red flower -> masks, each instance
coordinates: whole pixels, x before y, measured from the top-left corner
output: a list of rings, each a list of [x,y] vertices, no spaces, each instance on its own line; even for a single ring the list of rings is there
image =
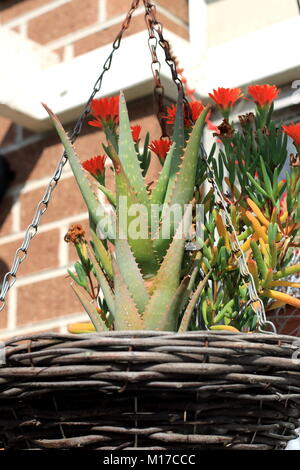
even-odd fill
[[[140,139],[141,126],[139,125],[134,125],[136,126],[131,126],[132,136],[133,139],[135,143],[138,143]]]
[[[119,118],[119,96],[116,96],[108,98],[93,99],[92,102],[91,113],[95,119],[94,121],[89,121],[88,124],[97,127],[102,128],[103,122],[111,122],[117,125]]]
[[[300,142],[300,122],[296,124],[285,125],[287,126],[282,126],[283,131],[289,136],[293,139],[295,146],[299,146]]]
[[[253,98],[255,103],[259,106],[264,106],[267,104],[271,104],[277,97],[280,91],[275,85],[271,85],[265,84],[267,85],[257,85],[249,86],[248,88],[248,92],[252,97]]]
[[[153,140],[149,146],[147,147],[156,154],[159,158],[164,159],[165,159],[168,152],[172,143],[171,140],[167,139],[162,139],[158,140]]]
[[[204,106],[201,101],[198,101],[194,100],[190,102],[189,103],[191,114],[192,120],[195,122],[198,118],[204,108]],[[175,123],[176,115],[176,107],[174,104],[170,106],[172,107],[167,108],[167,115],[165,116],[167,124],[173,124]],[[191,123],[187,116],[185,116],[184,119],[184,126],[187,127],[191,127]]]
[[[217,105],[219,107],[223,109],[224,110],[228,110],[228,108],[232,107],[237,100],[242,97],[243,97],[243,95],[240,88],[218,88],[217,90],[213,89],[213,93],[209,93],[209,95]]]
[[[106,156],[104,155],[98,155],[82,163],[83,168],[96,178],[100,175],[104,175],[104,171]]]

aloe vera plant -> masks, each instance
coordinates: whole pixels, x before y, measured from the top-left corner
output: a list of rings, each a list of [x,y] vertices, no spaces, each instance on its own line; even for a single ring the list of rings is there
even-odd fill
[[[300,271],[300,265],[291,263],[294,250],[300,247],[299,239],[300,163],[298,154],[291,159],[291,168],[284,181],[278,177],[287,159],[287,134],[292,137],[298,152],[300,148],[300,124],[281,127],[272,120],[273,101],[280,92],[274,85],[249,86],[248,91],[255,103],[255,112],[239,117],[239,125],[229,120],[234,103],[244,96],[239,88],[229,89],[220,88],[210,95],[217,105],[224,119],[217,128],[208,119],[209,108],[195,100],[190,103],[193,125],[184,113],[182,94],[178,98],[177,106],[168,107],[167,122],[174,125],[172,140],[162,139],[151,142],[148,132],[142,146],[140,142],[140,126],[131,127],[124,96],[102,99],[101,109],[106,108],[106,114],[99,117],[95,112],[92,125],[103,128],[106,138],[103,148],[106,152],[81,164],[63,128],[52,112],[47,109],[67,153],[71,167],[89,212],[90,228],[90,243],[79,227],[72,227],[66,237],[75,244],[79,260],[75,265],[75,272],[69,271],[74,291],[92,321],[94,330],[116,329],[123,330],[146,329],[184,332],[190,329],[225,329],[233,331],[256,331],[259,325],[255,306],[249,303],[249,284],[241,274],[239,260],[242,251],[250,276],[267,312],[286,304],[300,308],[300,297],[283,292],[284,287],[300,288],[300,282],[290,281],[289,276]],[[207,158],[214,174],[216,183],[225,201],[232,225],[240,244],[241,252],[237,253],[233,244],[234,238],[223,217],[219,202],[213,189],[207,186],[206,181],[210,174],[200,157],[202,150],[200,144],[204,127],[207,123],[217,139]],[[156,153],[162,166],[160,174],[151,186],[145,183],[151,157],[149,150]],[[202,206],[201,214],[203,230],[193,236],[195,249],[188,248],[194,227],[200,219],[195,207]],[[110,162],[113,168],[115,183],[113,187],[107,187],[105,165]],[[101,197],[95,193],[87,178],[86,170],[96,178]],[[88,327],[84,325],[72,325],[73,332],[87,331]]]
[[[194,215],[194,190],[197,175],[199,146],[209,107],[203,109],[188,136],[184,129],[182,97],[179,98],[173,136],[173,144],[167,144],[168,150],[162,170],[153,188],[149,190],[144,179],[149,163],[148,139],[147,145],[140,154],[133,136],[124,95],[121,93],[119,101],[119,130],[117,134],[114,120],[110,118],[100,124],[104,129],[107,141],[104,148],[113,165],[115,181],[114,192],[106,187],[103,177],[99,174],[98,189],[104,193],[112,210],[109,217],[92,189],[74,148],[57,117],[45,106],[67,153],[70,165],[89,212],[92,239],[90,245],[79,230],[69,233],[69,240],[75,244],[80,261],[75,266],[76,272],[69,272],[73,282],[73,288],[97,331],[110,329],[127,330],[143,329],[152,330],[185,331],[189,326],[194,306],[209,277],[202,279],[197,252],[186,254],[185,249],[186,240]],[[180,218],[172,217],[173,206],[180,210]],[[96,293],[93,285],[92,276],[97,280]]]

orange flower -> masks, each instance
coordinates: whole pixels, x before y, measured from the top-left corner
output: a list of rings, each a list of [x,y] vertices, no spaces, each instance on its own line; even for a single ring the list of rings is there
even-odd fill
[[[148,148],[152,151],[161,159],[165,159],[168,152],[172,143],[171,140],[167,139],[161,139],[159,140],[153,140],[149,146]]]
[[[289,136],[292,138],[296,147],[300,145],[300,122],[296,124],[285,125],[287,126],[282,126],[283,131]]]
[[[136,126],[131,126],[132,136],[133,139],[135,143],[138,143],[140,139],[141,126],[139,125],[134,125]]]
[[[248,92],[252,97],[253,98],[255,103],[259,106],[265,106],[266,104],[270,105],[277,97],[280,91],[275,85],[271,85],[265,84],[267,85],[257,85],[249,86],[248,88]]]
[[[104,170],[106,157],[105,155],[98,155],[82,163],[83,168],[87,171],[93,176],[97,179],[99,176],[104,174]]]
[[[217,90],[213,89],[213,93],[209,93],[209,96],[214,100],[218,107],[224,110],[229,110],[239,98],[243,97],[243,95],[240,88],[218,88]]]
[[[115,96],[113,97],[107,98],[93,99],[92,102],[91,113],[95,120],[87,122],[92,126],[102,128],[104,122],[112,122],[113,124],[117,124],[119,119],[119,96]]]
[[[204,106],[201,101],[198,101],[194,100],[190,102],[189,103],[189,104],[191,112],[191,117],[194,122],[196,121],[203,110]],[[175,123],[176,115],[176,107],[174,104],[170,106],[172,107],[167,108],[167,114],[165,117],[167,123],[169,124],[173,124]],[[191,127],[191,125],[190,121],[186,115],[184,117],[184,126],[187,127]]]

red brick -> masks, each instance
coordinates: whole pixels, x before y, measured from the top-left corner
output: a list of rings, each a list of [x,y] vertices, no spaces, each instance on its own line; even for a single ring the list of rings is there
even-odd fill
[[[188,14],[188,0],[157,0],[156,4],[161,5],[159,6],[163,7],[170,12],[185,22],[188,23],[189,19]]]
[[[56,189],[53,191],[51,200],[48,209],[42,217],[41,222],[43,224],[81,213],[87,210],[80,192],[73,177],[71,177],[60,181]],[[44,192],[44,188],[40,189],[23,194],[20,199],[21,201],[21,227],[22,229],[26,228],[31,221],[36,207]]]
[[[284,310],[280,311],[280,313],[276,316],[269,316],[268,319],[272,321],[275,325],[278,333],[296,336],[300,336],[300,309],[290,306],[286,306]]]
[[[58,254],[59,234],[59,230],[52,230],[48,232],[39,233],[32,239],[26,260],[20,265],[18,272],[18,277],[26,276],[30,274],[58,267]],[[1,259],[7,266],[11,266],[15,252],[19,248],[22,243],[22,240],[16,241],[0,245]],[[0,278],[2,278],[4,271],[1,265],[0,272]]]
[[[123,13],[126,14],[129,9],[131,1],[117,0],[108,0],[106,9],[107,18],[111,18],[111,17],[119,15]]]
[[[6,235],[10,234],[12,231],[12,215],[11,208],[12,210],[13,199],[11,198],[5,198],[1,200],[0,207],[0,237]]]
[[[82,0],[73,0],[72,2],[63,5],[55,9],[29,21],[28,24],[28,37],[33,40],[41,44],[45,44],[50,41],[60,38],[66,35],[88,26],[97,22],[98,14],[98,0],[85,0],[83,3]]]
[[[83,309],[75,294],[70,286],[70,280],[66,273],[66,276],[59,276],[59,277],[35,283],[29,286],[23,286],[18,288],[18,305],[17,320],[18,326],[32,323],[49,319],[57,318],[72,314],[83,312]]]
[[[97,48],[113,42],[120,30],[120,24],[118,24],[92,34],[86,37],[74,42],[74,55],[77,56],[81,55]],[[188,30],[184,27],[179,25],[163,15],[159,13],[159,19],[167,29],[177,34],[185,39],[189,38]],[[135,18],[133,18],[129,29],[124,33],[124,37],[140,32],[146,28],[144,17],[143,15],[139,15]],[[145,52],[148,53],[147,46],[145,43]]]
[[[22,148],[14,152],[9,153],[9,159],[10,165],[15,174],[14,184],[21,183],[46,177],[52,175],[56,167],[63,150],[62,144],[60,142],[59,137],[55,134],[53,134],[40,141]],[[80,137],[77,139],[75,147],[80,157],[84,160],[94,155],[94,152],[99,152],[102,136],[102,132],[97,131],[89,126],[87,126]],[[72,129],[72,125],[67,125],[66,130]]]
[[[26,0],[22,1],[14,0],[5,0],[1,2],[0,11],[0,19],[2,23],[5,23],[28,12],[45,5],[49,3],[49,0]]]

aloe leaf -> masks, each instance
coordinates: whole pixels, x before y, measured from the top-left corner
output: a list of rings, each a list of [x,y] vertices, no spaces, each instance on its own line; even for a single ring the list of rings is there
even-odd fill
[[[93,252],[91,251],[89,247],[88,246],[88,251],[90,260],[91,260],[94,271],[94,273],[103,293],[103,295],[107,304],[109,310],[112,315],[114,315],[115,307],[115,297],[110,286],[109,282],[108,282],[106,277],[98,263]]]
[[[178,205],[183,209],[185,204],[187,204],[191,201],[193,196],[196,176],[199,152],[199,147],[207,114],[210,107],[206,107],[199,116],[195,124],[191,134],[178,172],[174,183],[173,188],[168,200],[168,204],[170,208],[174,207]],[[164,223],[170,223],[170,214],[166,210],[166,219],[163,215],[160,231],[160,234],[154,242],[154,248],[160,259],[163,257],[167,250],[170,243],[170,239],[162,237],[162,235],[164,228]],[[172,237],[177,228],[171,220],[171,226],[170,237]]]
[[[149,235],[149,215],[148,208],[140,203],[134,190],[125,173],[121,162],[118,156],[112,147],[110,147],[111,154],[115,169],[116,190],[117,194],[117,215],[118,223],[117,238],[127,238],[135,259],[141,270],[144,275],[155,275],[158,269],[158,262],[155,255],[152,241]],[[140,228],[146,232],[142,238],[136,232],[134,237],[130,236],[133,231],[133,224],[137,224],[139,220],[145,227]],[[130,215],[130,210],[133,206],[141,210],[139,218],[134,214]]]
[[[100,230],[103,225],[103,214],[101,214],[101,205],[98,199],[92,190],[88,180],[85,175],[78,157],[76,154],[71,142],[56,115],[44,104],[43,105],[48,114],[58,134],[65,149],[72,170],[82,195],[86,204],[92,220],[95,226],[99,225]],[[107,233],[109,238],[113,238],[115,234],[111,233]]]
[[[143,313],[146,305],[149,299],[148,293],[141,273],[132,252],[127,240],[125,239],[117,239],[115,243],[116,261],[122,275],[125,280],[127,286],[140,313]]]
[[[86,293],[86,292],[80,289],[77,284],[71,284],[71,286],[78,298],[83,307],[89,316],[97,332],[98,331],[108,331],[107,327],[100,317],[99,313],[93,304],[91,303],[90,298]]]
[[[185,143],[184,127],[183,104],[183,95],[181,89],[178,94],[178,98],[176,108],[176,116],[175,121],[172,138],[173,143],[175,143],[175,149],[171,163],[170,169],[169,180],[166,192],[165,202],[167,202],[172,192],[174,184],[181,160],[182,153]]]
[[[113,275],[111,259],[103,243],[98,237],[95,232],[91,227],[90,230],[92,237],[92,247],[96,257],[96,259],[100,264],[103,268],[107,275],[112,279]]]
[[[191,298],[183,316],[178,332],[184,332],[188,330],[189,325],[192,315],[193,312],[197,302],[208,280],[211,273],[211,271],[209,271],[202,281],[201,280]]]
[[[170,178],[170,170],[172,162],[174,157],[175,147],[175,143],[173,143],[170,148],[166,157],[165,162],[163,166],[156,184],[152,191],[151,198],[151,204],[161,204],[164,202],[166,191]]]
[[[118,330],[139,330],[144,329],[143,321],[135,304],[133,298],[119,269],[117,264],[113,259],[114,280],[115,290],[117,293],[115,303],[115,328]]]
[[[177,321],[172,311],[168,310],[174,296],[179,285],[180,279],[181,267],[185,244],[185,238],[183,235],[184,230],[191,216],[191,207],[189,204],[170,246],[163,260],[155,279],[153,283],[153,293],[146,307],[143,318],[144,318],[145,329],[149,330],[153,329],[163,331],[175,331],[177,327]]]
[[[109,202],[114,206],[112,207],[116,207],[116,197],[114,193],[107,188],[101,184],[99,182],[98,186],[99,188],[107,198]]]
[[[125,98],[123,93],[120,93],[119,108],[119,120],[120,118],[119,127],[119,157],[126,175],[136,193],[138,201],[144,205],[149,206],[149,199],[144,179],[142,175],[142,172],[135,148],[126,104]]]

